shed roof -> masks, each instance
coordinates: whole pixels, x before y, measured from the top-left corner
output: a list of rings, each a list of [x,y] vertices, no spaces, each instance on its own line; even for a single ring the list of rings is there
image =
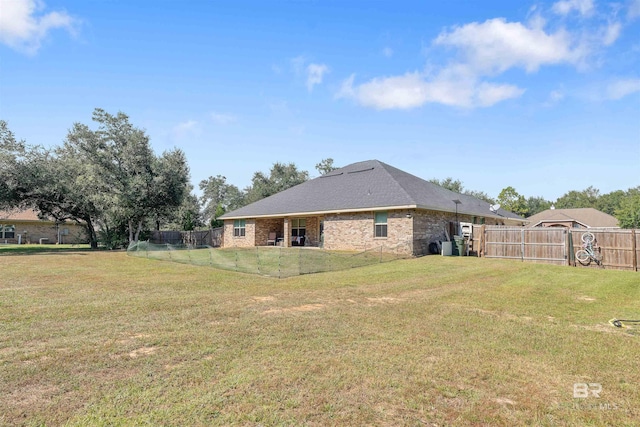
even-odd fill
[[[285,216],[303,214],[314,214],[409,208],[425,209],[449,212],[456,212],[456,199],[461,202],[457,207],[458,213],[476,216],[522,220],[524,219],[501,208],[494,214],[490,209],[490,204],[473,196],[456,193],[377,160],[371,160],[351,164],[268,197],[223,215],[220,219],[230,219]]]
[[[614,217],[608,214],[593,208],[574,208],[572,209],[549,209],[527,218],[529,222],[528,227],[534,227],[539,225],[544,222],[577,222],[587,227],[618,227],[618,220]]]

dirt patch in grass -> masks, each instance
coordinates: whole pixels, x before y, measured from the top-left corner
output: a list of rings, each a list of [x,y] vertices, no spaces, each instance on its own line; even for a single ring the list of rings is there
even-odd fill
[[[316,311],[324,309],[327,306],[324,304],[305,304],[299,306],[283,308],[274,308],[263,311],[263,314],[286,313],[299,312],[305,312]]]
[[[7,394],[7,405],[16,406],[22,408],[29,407],[35,405],[41,406],[44,403],[50,402],[59,391],[59,387],[45,384],[29,384],[12,391]]]

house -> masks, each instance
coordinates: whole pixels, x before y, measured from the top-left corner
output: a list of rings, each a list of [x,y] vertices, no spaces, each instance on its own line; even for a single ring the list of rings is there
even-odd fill
[[[480,224],[524,225],[523,218],[502,209],[493,209],[489,203],[468,195],[455,193],[377,160],[370,160],[349,165],[223,215],[219,218],[224,220],[223,247],[248,247],[266,245],[276,236],[276,242],[284,246],[320,246],[329,250],[360,250],[380,246],[393,251],[417,254],[426,254],[429,242],[445,239],[445,231],[454,234],[461,222]]]
[[[28,209],[24,210],[14,209],[0,212],[0,243],[4,244],[29,243],[66,243],[70,244],[79,243],[83,243],[87,241],[84,228],[80,225],[72,222],[65,222],[61,223],[50,219],[40,219],[36,211]]]
[[[539,213],[527,218],[528,223],[526,227],[556,227],[579,228],[618,228],[618,220],[614,217],[610,215],[593,208],[557,209],[552,208]]]

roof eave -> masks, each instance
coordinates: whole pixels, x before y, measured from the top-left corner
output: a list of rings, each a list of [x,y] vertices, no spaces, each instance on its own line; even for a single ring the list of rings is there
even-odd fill
[[[366,212],[391,210],[412,209],[416,209],[450,213],[455,213],[455,211],[441,209],[425,205],[401,205],[374,207],[344,209],[317,211],[306,211],[256,215],[223,215],[218,219],[226,220],[230,220],[254,218],[258,219],[267,218],[300,217],[303,216],[315,216],[332,214]],[[524,219],[520,218],[513,218],[501,215],[489,214],[470,213],[462,211],[458,211],[459,215],[482,216],[502,220],[506,220],[522,222],[528,222]]]

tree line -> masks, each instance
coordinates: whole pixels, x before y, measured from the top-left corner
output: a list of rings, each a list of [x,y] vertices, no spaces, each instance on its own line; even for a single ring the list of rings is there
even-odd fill
[[[482,192],[474,191],[465,189],[461,181],[450,178],[439,180],[435,178],[429,181],[455,192],[471,195],[493,204],[499,204],[503,208],[526,218],[551,208],[552,206],[558,209],[585,208],[594,208],[617,218],[621,228],[640,228],[640,186],[633,187],[626,190],[618,190],[603,194],[597,189],[592,186],[580,191],[574,190],[569,191],[554,201],[547,200],[542,197],[536,196],[526,197],[518,193],[514,187],[510,186],[503,189],[495,199]]]
[[[184,152],[179,149],[168,150],[158,156],[152,151],[148,134],[131,124],[127,115],[121,112],[114,115],[98,108],[94,110],[92,117],[95,129],[81,123],[74,123],[61,146],[47,148],[16,139],[6,121],[0,120],[0,209],[17,208],[28,208],[36,210],[41,218],[51,218],[58,222],[73,221],[84,226],[92,248],[98,248],[98,241],[109,248],[122,247],[146,237],[151,229],[193,230],[199,227],[221,225],[218,217],[228,211],[256,201],[301,183],[309,179],[309,172],[299,170],[295,164],[275,163],[268,174],[255,172],[250,186],[242,190],[226,182],[226,178],[220,175],[203,180],[200,185],[204,195],[199,199],[193,192],[188,165]],[[315,168],[322,174],[334,169],[332,159],[323,159]]]
[[[254,173],[250,185],[241,190],[236,186],[227,182],[226,177],[219,175],[210,177],[200,182],[199,187],[202,191],[203,216],[206,222],[213,227],[222,226],[222,221],[218,219],[223,214],[272,195],[307,181],[310,176],[308,171],[299,170],[293,162],[287,164],[276,162],[272,166],[268,174],[259,171]],[[336,169],[331,158],[325,158],[315,165],[316,170],[322,175]]]
[[[95,131],[85,124],[75,123],[61,146],[47,148],[16,139],[5,121],[0,121],[0,208],[18,207],[35,209],[43,217],[48,217],[60,222],[71,220],[83,225],[92,248],[97,248],[99,240],[111,248],[137,241],[150,224],[171,223],[181,212],[181,208],[190,197],[189,170],[185,154],[177,148],[157,155],[151,149],[149,138],[144,131],[134,127],[124,113],[113,115],[101,109],[95,109],[92,119],[98,125]]]

